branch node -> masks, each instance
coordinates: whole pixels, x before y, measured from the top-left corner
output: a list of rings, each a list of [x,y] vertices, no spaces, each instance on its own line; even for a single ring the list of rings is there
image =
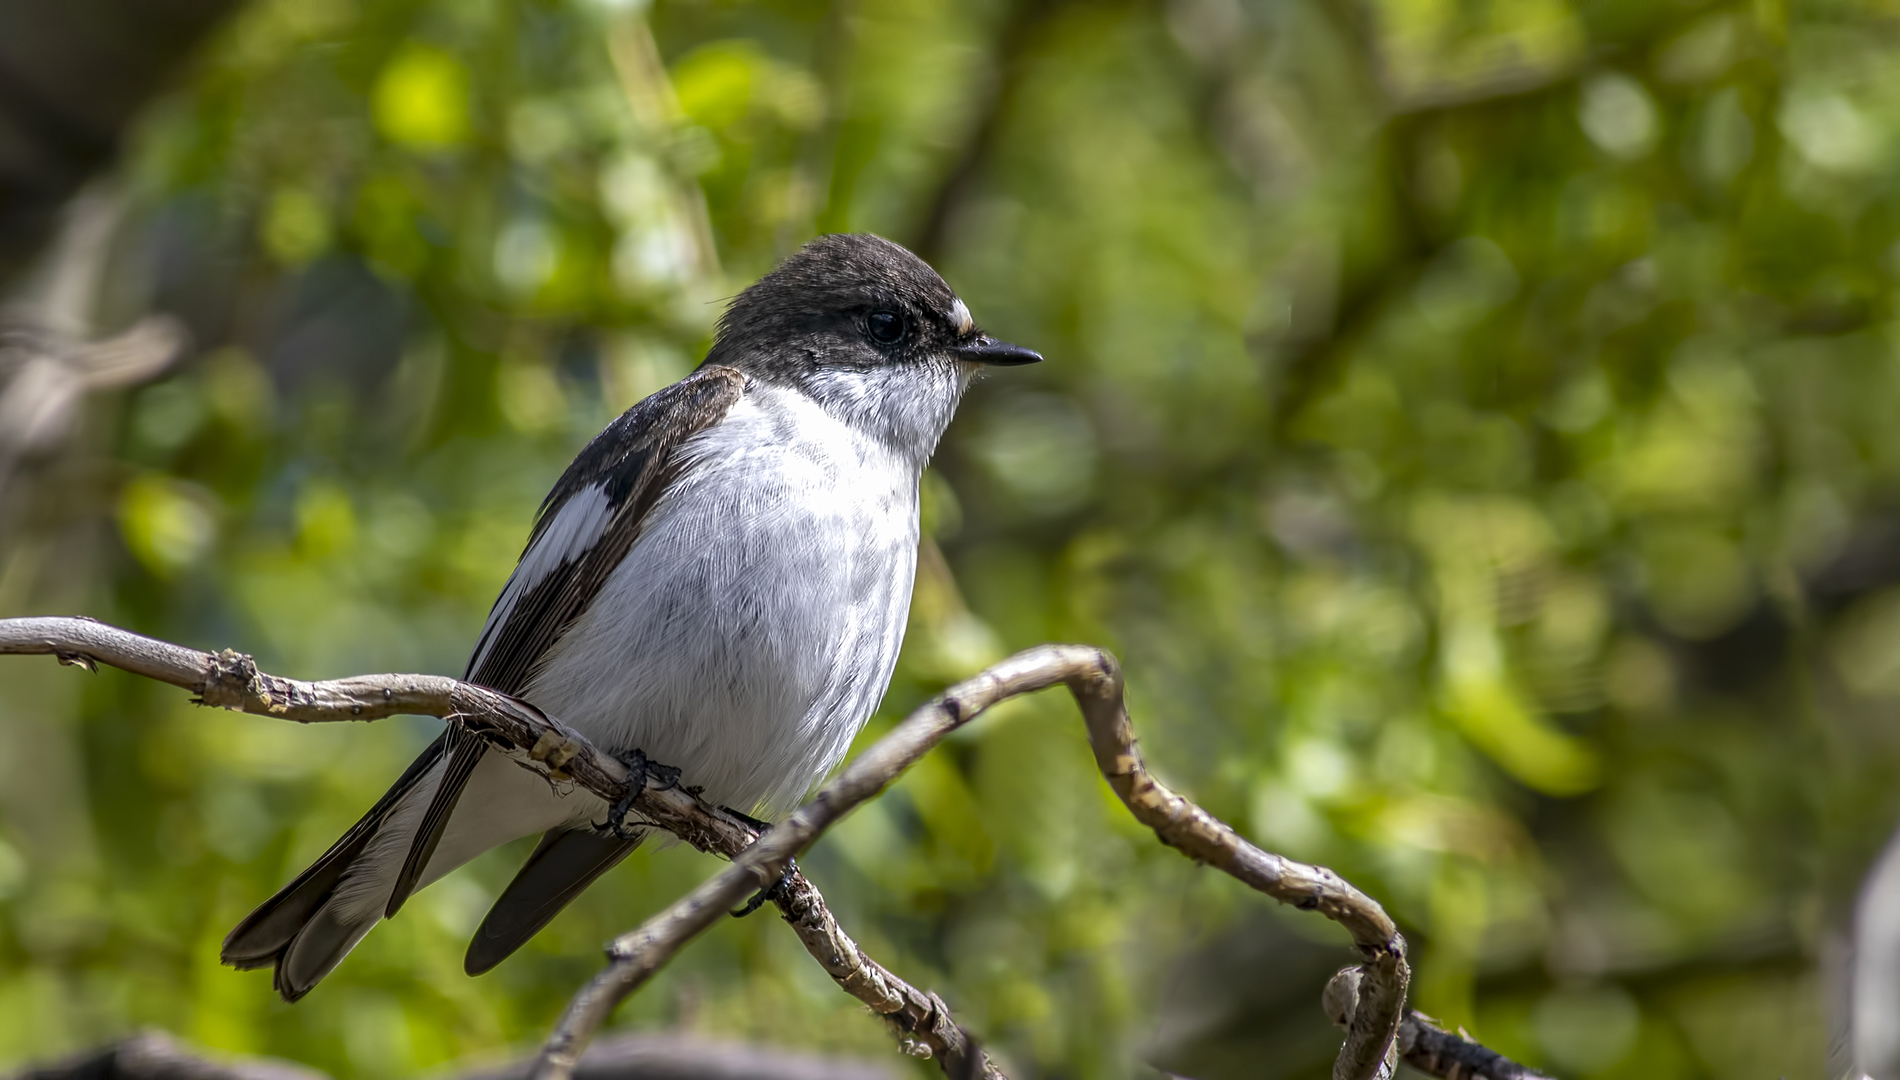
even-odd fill
[[[96,663],[93,658],[83,653],[61,651],[55,653],[56,658],[60,664],[67,666],[76,666],[95,674],[97,670]]]
[[[251,656],[228,648],[208,657],[204,677],[196,688],[200,704],[246,712],[254,702],[270,712],[282,712],[284,707],[274,705],[271,694],[261,677],[256,663]]]
[[[565,767],[580,753],[580,746],[573,740],[552,730],[541,732],[530,750],[530,757],[534,760],[548,764],[552,778],[566,778]]]

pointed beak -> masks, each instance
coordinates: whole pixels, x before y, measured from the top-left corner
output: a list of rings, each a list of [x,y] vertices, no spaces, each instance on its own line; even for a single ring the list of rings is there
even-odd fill
[[[995,340],[987,335],[979,335],[969,342],[956,346],[953,351],[961,359],[966,361],[1001,366],[1017,366],[1041,362],[1043,358],[1039,353],[1023,347]]]

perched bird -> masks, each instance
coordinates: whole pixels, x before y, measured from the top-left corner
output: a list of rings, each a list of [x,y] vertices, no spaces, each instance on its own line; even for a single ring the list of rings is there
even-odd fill
[[[806,245],[732,301],[704,363],[692,374],[631,407],[584,448],[544,500],[520,561],[490,613],[464,677],[532,702],[612,753],[634,753],[677,768],[712,801],[770,817],[785,813],[837,763],[888,687],[904,632],[919,546],[919,476],[980,366],[1036,363],[1039,354],[983,335],[960,299],[927,264],[899,245],[871,235],[827,235]],[[380,919],[394,915],[410,894],[486,850],[538,831],[544,838],[488,913],[466,952],[465,970],[479,975],[506,958],[642,839],[613,830],[606,804],[586,792],[563,792],[453,727],[426,749],[367,814],[310,867],[240,923],[224,941],[222,961],[244,969],[273,965],[276,991],[295,1002],[331,971]]]

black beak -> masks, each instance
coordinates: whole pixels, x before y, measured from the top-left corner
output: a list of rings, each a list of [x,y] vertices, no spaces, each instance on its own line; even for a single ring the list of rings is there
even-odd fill
[[[953,351],[961,360],[1000,366],[1017,366],[1041,362],[1043,358],[1039,353],[1023,347],[995,340],[987,335],[980,335],[967,343],[956,346]]]

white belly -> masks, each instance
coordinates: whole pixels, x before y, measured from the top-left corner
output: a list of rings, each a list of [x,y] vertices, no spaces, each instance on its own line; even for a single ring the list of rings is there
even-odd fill
[[[904,632],[918,546],[917,468],[872,439],[854,432],[799,395],[767,387],[751,389],[723,422],[686,443],[681,481],[654,507],[639,540],[522,695],[611,750],[642,749],[652,760],[683,768],[685,782],[704,786],[706,798],[744,810],[783,813],[839,761],[887,688]],[[597,799],[570,797],[571,821],[601,817]]]

